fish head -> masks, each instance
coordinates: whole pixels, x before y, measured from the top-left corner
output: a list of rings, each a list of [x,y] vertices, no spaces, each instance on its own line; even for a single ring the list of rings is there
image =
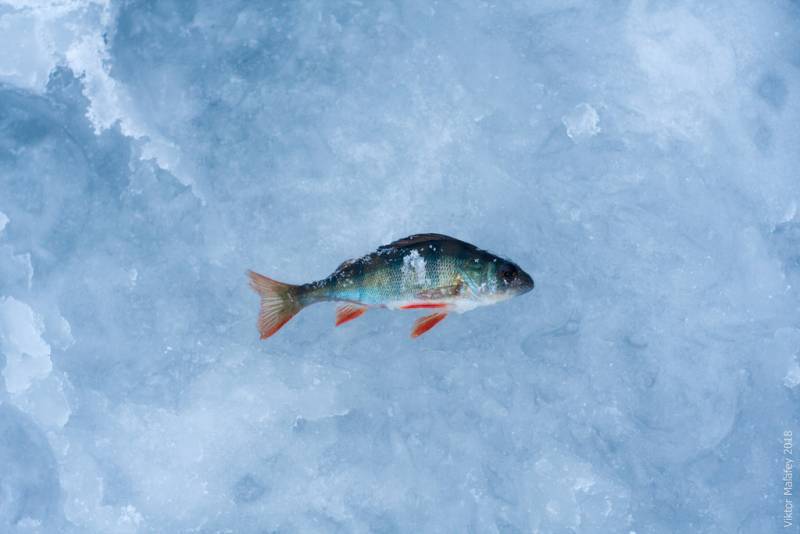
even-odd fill
[[[497,257],[494,261],[490,262],[487,271],[488,283],[486,287],[490,297],[497,300],[504,300],[524,294],[530,291],[534,288],[534,281],[530,275],[513,262]]]

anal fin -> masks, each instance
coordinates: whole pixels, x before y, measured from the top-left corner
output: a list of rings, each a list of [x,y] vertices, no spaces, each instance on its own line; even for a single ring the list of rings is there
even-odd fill
[[[414,338],[418,337],[432,328],[446,317],[448,313],[439,312],[419,318],[415,323],[411,333],[411,337]]]
[[[365,313],[368,307],[355,304],[344,304],[336,308],[336,326],[338,326],[359,317]]]

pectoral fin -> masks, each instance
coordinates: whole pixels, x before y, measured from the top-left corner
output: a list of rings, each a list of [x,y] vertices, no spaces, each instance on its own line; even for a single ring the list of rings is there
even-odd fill
[[[448,313],[443,313],[436,313],[419,318],[415,323],[411,333],[411,337],[415,338],[423,334],[432,328],[446,317]]]
[[[453,283],[450,285],[434,288],[425,289],[416,293],[417,298],[424,300],[431,300],[444,299],[459,296],[464,285],[463,278],[459,275],[457,275]]]
[[[368,307],[354,304],[346,304],[336,308],[336,327],[351,320],[358,318],[366,312],[367,308]]]

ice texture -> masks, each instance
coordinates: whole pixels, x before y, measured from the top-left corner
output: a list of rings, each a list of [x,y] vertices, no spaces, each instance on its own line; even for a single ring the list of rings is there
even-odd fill
[[[568,533],[783,532],[783,432],[800,432],[800,216],[800,144],[800,5],[792,1],[468,2],[183,1],[0,0],[0,425],[0,533],[376,532]],[[372,311],[336,329],[332,303],[308,307],[267,342],[256,331],[258,297],[247,288],[246,268],[294,284],[326,277],[342,261],[420,231],[446,233],[512,259],[537,281],[531,294],[449,318],[416,341],[408,337],[416,312]]]
[[[562,118],[566,131],[567,136],[576,141],[585,137],[591,137],[598,134],[601,130],[598,125],[599,121],[599,116],[596,110],[590,105],[586,103],[580,103],[573,110]]]
[[[12,395],[23,392],[29,388],[33,382],[49,375],[52,369],[52,363],[50,357],[50,346],[41,338],[43,327],[41,320],[28,305],[9,297],[0,300],[0,347],[6,358],[5,367],[3,371],[6,391]]]

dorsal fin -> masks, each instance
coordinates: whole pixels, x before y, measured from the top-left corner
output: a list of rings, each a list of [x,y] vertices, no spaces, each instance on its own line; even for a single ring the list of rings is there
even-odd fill
[[[348,259],[344,261],[335,269],[334,273],[335,272],[338,272],[357,261],[357,259]]]
[[[431,241],[440,241],[442,240],[461,243],[474,248],[474,246],[454,238],[442,234],[430,233],[424,234],[416,234],[402,238],[380,247],[379,249],[407,247],[424,243]]]

